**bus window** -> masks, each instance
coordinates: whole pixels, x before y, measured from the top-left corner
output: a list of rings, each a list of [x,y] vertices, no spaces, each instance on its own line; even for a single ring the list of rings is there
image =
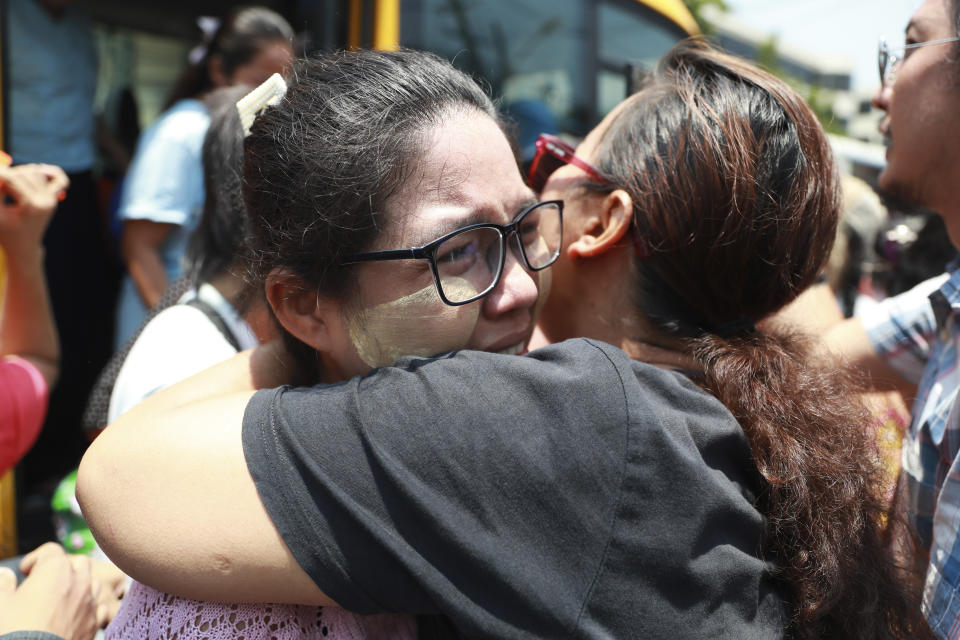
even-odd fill
[[[453,61],[456,66],[489,82],[494,96],[503,96],[504,102],[538,101],[548,108],[562,130],[582,131],[588,123],[582,122],[584,113],[592,113],[591,94],[586,86],[586,68],[594,53],[586,50],[588,39],[582,20],[583,0],[554,0],[548,4],[537,0],[403,0],[401,21],[403,46],[432,51]]]

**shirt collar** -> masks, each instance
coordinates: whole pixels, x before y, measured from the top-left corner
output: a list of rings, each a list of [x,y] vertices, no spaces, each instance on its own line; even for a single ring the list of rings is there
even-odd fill
[[[951,313],[960,315],[960,256],[948,264],[947,269],[951,276],[939,288],[930,295],[931,304],[939,327],[944,328]]]

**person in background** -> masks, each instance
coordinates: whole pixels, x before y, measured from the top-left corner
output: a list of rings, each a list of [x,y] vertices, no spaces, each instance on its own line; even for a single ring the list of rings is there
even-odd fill
[[[198,224],[188,239],[184,261],[189,288],[175,304],[162,311],[147,324],[125,356],[112,389],[108,411],[103,426],[154,392],[204,369],[242,350],[256,346],[258,341],[252,329],[242,317],[245,266],[243,262],[244,218],[242,174],[243,135],[235,103],[251,90],[246,84],[214,90],[203,99],[210,113],[211,123],[202,146],[204,205]]]
[[[117,348],[124,343],[141,323],[147,309],[157,304],[167,286],[179,277],[186,240],[198,221],[204,198],[201,149],[209,121],[209,111],[202,98],[213,89],[238,84],[256,86],[274,73],[285,73],[293,58],[291,26],[278,14],[263,7],[247,7],[231,12],[218,29],[202,59],[188,67],[173,90],[163,113],[141,136],[125,182],[119,213],[123,223],[121,249],[128,274],[121,285],[115,341]]]
[[[31,447],[39,434],[47,408],[49,392],[59,374],[59,344],[43,269],[44,258],[43,235],[57,206],[58,196],[69,186],[69,179],[60,168],[50,165],[22,165],[15,167],[0,167],[0,248],[3,252],[6,275],[5,295],[0,302],[0,476],[15,465]]]
[[[90,386],[112,350],[113,323],[118,277],[106,226],[101,217],[92,169],[96,159],[94,101],[97,79],[97,62],[90,20],[71,0],[10,0],[4,3],[4,66],[8,120],[6,124],[7,148],[15,164],[44,163],[60,166],[69,176],[71,187],[46,230],[44,268],[61,349],[60,377],[52,392],[46,423],[32,452],[21,462],[19,488],[23,494],[44,491],[45,482],[59,477],[75,466],[86,444],[79,422]]]
[[[960,339],[960,263],[955,259],[943,274],[879,304],[866,316],[841,323],[825,336],[826,348],[869,373],[876,385],[896,385],[905,380],[918,386],[902,448],[901,500],[921,549],[924,580],[922,610],[937,636],[950,639],[960,638],[960,419],[958,351]],[[960,172],[960,4],[957,0],[926,0],[910,19],[905,32],[905,48],[880,43],[881,86],[874,98],[874,105],[885,112],[879,128],[888,140],[887,164],[879,177],[879,188],[891,197],[929,208],[940,215],[953,246],[960,247],[960,194],[956,187]]]
[[[32,445],[43,422],[50,387],[55,383],[59,368],[58,341],[43,272],[43,234],[70,181],[66,174],[57,166],[32,164],[0,168],[0,240],[6,277],[4,297],[0,306],[0,476],[13,466]],[[0,638],[7,640],[40,640],[48,638],[88,640],[116,614],[125,585],[124,575],[107,563],[92,563],[86,558],[68,558],[58,545],[45,545],[24,557],[18,567],[28,577],[19,588],[12,570],[0,567]]]

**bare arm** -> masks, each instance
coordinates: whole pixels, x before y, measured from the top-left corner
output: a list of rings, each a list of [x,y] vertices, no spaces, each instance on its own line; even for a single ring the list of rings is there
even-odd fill
[[[161,253],[162,246],[169,235],[177,225],[141,219],[125,220],[121,243],[122,253],[129,273],[146,307],[151,309],[159,302],[167,285],[167,276]]]
[[[829,285],[825,284],[815,284],[799,295],[795,300],[778,311],[762,323],[777,327],[800,329],[811,335],[822,335],[832,327],[844,321],[844,315]]]
[[[861,321],[857,318],[845,319],[830,287],[825,284],[819,284],[811,287],[791,303],[763,322],[767,327],[800,329],[817,339],[817,355],[825,360],[828,364],[856,369],[868,376],[870,386],[878,390],[896,390],[909,397],[915,391],[915,387],[887,364],[874,348]]]
[[[248,351],[148,398],[108,427],[88,450],[81,464],[77,484],[78,497],[92,532],[111,559],[125,572],[144,583],[175,594],[196,599],[230,601],[267,601],[325,605],[333,604],[295,561],[262,505],[244,459],[241,437],[242,415],[255,388],[282,382],[286,371],[271,346]]]
[[[59,367],[59,344],[44,274],[43,234],[57,205],[58,196],[69,184],[67,177],[58,167],[47,165],[24,165],[12,168],[0,167],[0,177],[4,193],[11,201],[0,200],[0,243],[6,258],[7,282],[3,314],[0,318],[0,356],[17,355],[37,366],[51,387],[57,378]]]
[[[833,326],[823,335],[821,355],[829,360],[861,371],[869,377],[871,386],[879,390],[898,390],[907,398],[911,397],[916,389],[915,385],[906,380],[877,353],[860,319],[853,317]]]

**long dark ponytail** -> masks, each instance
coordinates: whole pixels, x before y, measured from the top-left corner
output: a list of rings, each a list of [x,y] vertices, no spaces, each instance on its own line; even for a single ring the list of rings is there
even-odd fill
[[[662,62],[651,83],[625,106],[606,132],[598,150],[597,164],[634,198],[634,231],[638,249],[636,294],[638,309],[659,331],[684,343],[703,368],[702,386],[727,406],[743,427],[766,487],[757,506],[767,519],[770,533],[763,555],[772,561],[792,598],[791,636],[798,638],[917,638],[929,633],[921,617],[908,574],[897,567],[885,545],[879,459],[868,429],[869,413],[857,403],[854,388],[843,372],[814,367],[804,337],[783,331],[758,331],[754,324],[785,305],[814,282],[832,247],[839,207],[839,183],[827,139],[810,108],[785,83],[743,61],[692,40],[677,46]]]

